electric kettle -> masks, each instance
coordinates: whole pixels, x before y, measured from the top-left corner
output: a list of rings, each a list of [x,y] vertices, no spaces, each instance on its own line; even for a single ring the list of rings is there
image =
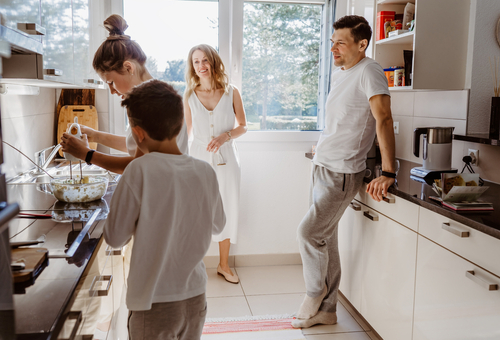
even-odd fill
[[[452,161],[452,134],[455,127],[424,127],[414,129],[413,150],[413,154],[418,158],[420,154],[420,136],[423,135],[423,148],[422,152],[423,160],[423,164],[422,168],[426,170],[441,171],[450,170]]]

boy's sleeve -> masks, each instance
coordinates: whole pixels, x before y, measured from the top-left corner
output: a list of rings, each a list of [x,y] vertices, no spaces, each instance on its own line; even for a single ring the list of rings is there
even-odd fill
[[[223,230],[225,226],[226,222],[226,218],[221,197],[218,183],[217,178],[214,171],[210,168],[212,176],[213,189],[213,195],[216,199],[214,200],[213,209],[213,220],[212,235],[216,235],[220,234]]]
[[[132,189],[126,181],[122,177],[113,195],[110,206],[110,212],[107,218],[106,224],[104,228],[104,239],[111,247],[118,248],[128,243],[135,232],[136,226],[140,211],[140,201],[137,197]]]

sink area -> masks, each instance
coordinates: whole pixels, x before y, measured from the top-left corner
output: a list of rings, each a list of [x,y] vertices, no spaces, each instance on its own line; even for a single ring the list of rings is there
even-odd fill
[[[34,171],[26,172],[7,181],[7,185],[28,184],[45,184],[50,183],[51,177],[58,178],[65,177],[69,178],[71,172],[73,177],[80,176],[80,173],[84,176],[103,176],[107,177],[110,183],[115,182],[119,175],[114,174],[100,167],[93,165],[82,164],[81,172],[80,171],[80,164],[73,164],[70,172],[69,162],[65,162],[55,167],[49,168],[46,170],[49,175],[45,173],[39,174]]]

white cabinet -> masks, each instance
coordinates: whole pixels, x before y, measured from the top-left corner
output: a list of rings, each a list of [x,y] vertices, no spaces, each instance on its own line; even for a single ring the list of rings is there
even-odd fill
[[[417,275],[415,301],[415,318],[413,336],[413,340],[443,340],[500,339],[500,278],[489,273],[483,269],[425,238],[419,235],[418,244]]]
[[[363,215],[361,202],[353,200],[348,207],[339,221],[338,228],[339,251],[341,266],[341,279],[339,289],[343,294],[359,312],[361,309],[361,286],[364,267],[362,254],[363,246],[362,222]]]
[[[416,256],[417,236],[416,232],[390,219],[381,213],[370,208],[355,199],[339,221],[339,248],[342,272],[340,290],[352,304],[385,340],[391,340],[410,339],[412,334],[413,308]],[[363,194],[357,196],[359,200]]]
[[[25,32],[25,29],[18,28],[18,24],[22,25],[27,23],[41,25],[41,19],[40,0],[23,0],[22,2],[13,0],[2,0],[0,7],[0,13],[2,13],[4,20],[2,24],[11,29]],[[38,41],[40,41],[41,37],[40,35],[32,35],[32,37]]]
[[[363,209],[363,260],[365,267],[362,283],[362,292],[361,313],[370,324],[381,336],[385,340],[392,340],[411,339],[413,316],[413,299],[415,276],[415,270],[417,250],[417,233],[390,219],[386,216],[371,209]]]
[[[470,0],[377,0],[375,14],[381,11],[394,11],[398,13],[404,13],[404,9],[407,2],[415,3],[415,32],[376,41],[374,48],[374,59],[384,68],[395,66],[404,66],[403,50],[413,50],[412,81],[412,86],[403,88],[399,87],[390,88],[395,90],[400,89],[443,89],[456,90],[465,88],[465,83],[470,5]]]

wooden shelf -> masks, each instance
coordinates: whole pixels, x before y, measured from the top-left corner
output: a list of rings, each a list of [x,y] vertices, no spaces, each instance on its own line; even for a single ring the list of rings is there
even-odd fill
[[[376,45],[381,46],[379,45],[399,44],[412,44],[413,42],[414,31],[412,31],[400,35],[388,38],[383,39],[376,42]]]
[[[414,3],[413,1],[403,0],[379,0],[378,2],[377,0],[377,5],[390,5],[394,4],[405,5],[409,2]]]
[[[477,143],[491,145],[496,146],[500,146],[500,140],[498,139],[493,139],[489,138],[488,134],[468,135],[457,135],[453,134],[453,139],[458,140]]]

